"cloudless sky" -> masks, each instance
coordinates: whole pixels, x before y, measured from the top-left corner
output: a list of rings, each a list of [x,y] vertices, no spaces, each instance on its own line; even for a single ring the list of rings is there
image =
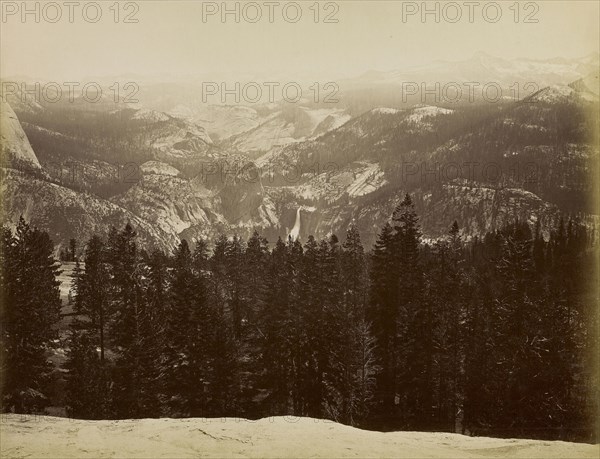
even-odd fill
[[[161,74],[186,75],[222,72],[231,74],[254,72],[292,75],[296,73],[328,74],[337,77],[358,75],[370,69],[391,70],[440,59],[453,60],[467,59],[479,50],[503,58],[528,57],[532,58],[579,57],[599,50],[599,1],[542,1],[532,2],[498,1],[502,15],[496,23],[484,20],[482,8],[490,2],[480,1],[474,9],[473,23],[469,23],[468,8],[463,1],[457,1],[463,16],[454,24],[441,16],[444,6],[447,19],[453,19],[457,9],[440,2],[440,22],[431,14],[423,24],[419,13],[402,18],[403,9],[420,8],[422,2],[380,1],[338,1],[337,23],[323,23],[324,16],[335,11],[335,5],[319,4],[319,23],[314,22],[314,1],[301,1],[302,18],[294,24],[283,19],[282,8],[291,2],[281,1],[274,9],[274,23],[268,21],[269,8],[265,2],[257,1],[263,16],[256,24],[241,20],[237,24],[231,14],[223,24],[219,14],[211,15],[203,22],[203,8],[220,7],[221,2],[179,1],[137,1],[136,23],[123,23],[124,16],[134,8],[120,3],[120,23],[114,23],[114,1],[101,1],[102,16],[96,24],[83,20],[82,6],[92,2],[81,1],[75,9],[73,23],[68,22],[68,6],[58,0],[63,15],[57,23],[48,23],[40,13],[40,22],[36,24],[34,15],[28,15],[23,23],[19,13],[3,17],[0,34],[1,75],[27,75],[33,77],[75,79],[90,76],[104,76],[131,73],[143,75]],[[21,6],[21,2],[3,2],[4,13]],[[532,14],[537,23],[524,23],[526,14]],[[486,13],[491,19],[497,11],[490,6]],[[296,8],[287,6],[288,17],[292,18]],[[52,18],[57,10],[47,7],[47,16]],[[249,18],[257,11],[248,6],[246,12]],[[515,22],[515,3],[519,10],[519,21]],[[427,7],[433,9],[436,2],[426,2]],[[92,8],[87,10],[90,18],[96,12]],[[28,8],[33,9],[36,2],[27,2]],[[234,8],[234,2],[228,2],[228,8]]]

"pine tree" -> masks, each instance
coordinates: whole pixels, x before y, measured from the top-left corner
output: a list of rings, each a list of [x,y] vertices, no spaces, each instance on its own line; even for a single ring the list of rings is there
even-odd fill
[[[253,322],[253,316],[264,307],[266,292],[265,279],[265,275],[269,253],[268,246],[268,241],[262,237],[255,231],[249,239],[246,246],[243,264],[245,273],[246,287],[245,297],[248,304],[248,321]]]
[[[397,301],[399,326],[395,339],[398,349],[398,361],[397,365],[400,370],[397,377],[398,390],[401,394],[400,406],[402,415],[407,425],[423,429],[431,417],[432,397],[432,381],[434,316],[431,303],[425,299],[423,271],[419,258],[419,249],[421,233],[417,215],[411,198],[408,193],[394,212],[393,218],[395,234],[393,240],[393,245],[397,259],[397,284],[398,294]]]
[[[499,350],[498,342],[500,338],[497,329],[500,322],[500,315],[496,303],[497,293],[501,288],[495,267],[501,255],[502,239],[499,233],[487,233],[482,241],[476,239],[471,248],[472,275],[475,292],[467,307],[464,329],[465,342],[465,375],[462,432],[476,434],[492,425],[497,414],[496,395],[502,384],[497,363]]]
[[[232,325],[235,339],[239,342],[242,340],[242,332],[248,320],[248,305],[246,299],[246,288],[244,274],[244,258],[245,248],[242,240],[236,234],[227,245],[226,252],[226,269],[228,278],[229,292],[229,305],[231,312]]]
[[[106,419],[110,413],[105,367],[100,361],[96,345],[89,332],[85,329],[85,325],[78,327],[76,321],[71,324],[71,333],[69,339],[68,359],[65,365],[67,372],[67,383],[66,387],[68,404],[66,409],[69,416],[86,419]]]
[[[207,311],[205,307],[204,287],[194,269],[194,261],[186,240],[182,240],[174,255],[169,292],[169,304],[166,320],[166,364],[163,370],[164,386],[166,390],[168,407],[173,416],[200,416],[206,411],[205,386],[208,382],[208,354],[209,338],[204,324],[207,319]]]
[[[593,368],[588,362],[584,363],[586,354],[585,343],[589,337],[595,336],[586,325],[597,323],[596,307],[586,312],[583,299],[587,296],[584,292],[588,289],[582,281],[588,275],[593,278],[595,267],[589,266],[582,270],[583,265],[586,235],[579,226],[570,221],[565,232],[564,222],[560,221],[559,226],[551,237],[548,252],[553,254],[551,261],[546,263],[547,275],[537,280],[542,290],[544,308],[539,311],[539,332],[544,344],[544,360],[539,384],[547,396],[540,401],[539,423],[547,425],[563,436],[572,434],[585,425],[590,403],[586,396],[587,391],[585,387],[589,380],[582,369],[586,367]]]
[[[300,277],[299,294],[303,301],[302,307],[299,311],[300,324],[298,358],[298,382],[301,390],[300,394],[300,413],[305,416],[320,417],[322,408],[323,392],[322,377],[320,365],[322,360],[322,333],[323,309],[321,293],[323,288],[319,284],[323,279],[319,264],[319,245],[313,236],[309,236],[304,248],[302,263],[300,270]]]
[[[113,372],[113,382],[112,399],[116,416],[121,417],[137,417],[141,414],[140,395],[144,381],[142,375],[141,356],[143,352],[142,343],[141,326],[144,310],[143,288],[141,278],[140,261],[136,241],[136,233],[128,222],[121,232],[111,231],[108,242],[107,251],[107,259],[110,275],[109,311],[111,315],[110,332],[111,342],[114,347],[115,357]]]
[[[84,315],[90,320],[89,328],[94,331],[97,339],[95,340],[100,350],[100,361],[104,363],[106,346],[105,337],[106,328],[109,315],[107,310],[108,304],[108,290],[109,274],[105,259],[104,244],[98,236],[93,236],[87,244],[85,255],[85,269],[79,273],[80,266],[77,267],[74,282],[74,292],[75,310],[80,315]]]
[[[265,306],[261,312],[259,322],[261,341],[261,361],[262,375],[261,387],[266,391],[264,414],[273,415],[292,414],[290,395],[293,375],[292,358],[294,347],[294,336],[296,331],[293,327],[291,311],[292,280],[292,272],[288,257],[288,249],[280,237],[270,255],[266,285],[266,291]]]
[[[228,269],[230,261],[229,242],[225,236],[219,236],[216,241],[210,261],[211,272],[208,284],[208,314],[211,331],[209,350],[210,371],[209,376],[209,389],[208,412],[213,415],[239,414],[237,410],[237,403],[239,390],[238,377],[238,358],[235,343],[235,336],[233,315],[231,305],[232,298],[231,277]],[[241,326],[237,330],[241,332]]]
[[[545,250],[545,242],[541,233],[541,226],[539,218],[536,222],[533,246],[533,257],[535,265],[536,270],[540,275],[544,273],[546,269]]]
[[[352,332],[353,354],[357,369],[353,392],[353,418],[359,424],[367,419],[375,402],[376,378],[381,370],[381,366],[377,356],[377,350],[378,344],[373,332],[371,323],[367,321],[368,299],[369,294],[368,259],[364,254],[359,234],[355,227],[350,227],[344,246],[346,256],[343,270],[347,273],[351,270],[362,274],[357,276],[349,275],[344,276],[348,280],[352,280],[353,286],[347,285],[352,290],[346,290],[346,297],[353,310]]]
[[[389,428],[394,424],[395,410],[396,380],[397,359],[396,354],[396,340],[398,316],[397,260],[394,250],[394,231],[390,224],[386,223],[380,232],[372,253],[371,262],[369,306],[367,310],[367,320],[373,324],[373,332],[377,342],[376,358],[381,366],[381,371],[377,376],[377,386],[374,411],[374,423],[380,428]]]
[[[18,223],[14,237],[8,229],[2,229],[2,325],[2,354],[1,367],[3,379],[2,410],[20,413],[40,412],[48,402],[48,386],[51,369],[46,356],[53,340],[57,336],[55,326],[60,319],[61,303],[57,278],[59,271],[53,255],[53,245],[47,233],[31,228],[21,216]]]
[[[532,242],[531,233],[526,224],[516,222],[502,230],[503,248],[502,255],[496,267],[501,278],[503,294],[498,298],[497,305],[500,314],[499,331],[500,335],[499,346],[499,363],[506,392],[499,395],[498,425],[502,427],[513,426],[518,429],[526,429],[531,410],[537,409],[534,399],[536,391],[531,385],[540,366],[536,327],[532,321],[539,312],[537,309],[538,305],[532,289],[535,268],[532,256]]]
[[[143,290],[142,309],[140,315],[140,346],[139,359],[140,377],[139,408],[140,416],[147,417],[153,417],[158,415],[163,407],[164,399],[161,382],[161,372],[164,362],[165,353],[166,329],[168,297],[167,285],[168,273],[167,269],[168,263],[167,257],[161,251],[155,251],[149,256],[143,255],[144,261],[140,267],[143,271],[142,292]]]
[[[93,236],[86,246],[84,270],[77,262],[73,275],[72,295],[74,299],[74,310],[77,315],[72,321],[70,328],[67,386],[70,415],[90,419],[101,419],[111,415],[109,389],[110,385],[109,368],[105,358],[107,344],[105,336],[109,317],[107,309],[108,305],[108,287],[109,275],[105,260],[104,245],[99,236]]]
[[[76,239],[72,238],[71,238],[69,242],[69,261],[75,262],[77,258],[76,249],[77,251],[77,244]]]
[[[359,232],[355,225],[351,225],[347,231],[346,238],[343,244],[341,275],[342,289],[344,293],[344,303],[349,315],[357,322],[365,319],[366,310],[368,299],[368,271],[367,260],[361,240]]]
[[[377,359],[377,343],[371,331],[370,325],[365,320],[361,320],[353,326],[354,334],[352,355],[356,370],[355,377],[353,383],[351,401],[351,413],[350,422],[360,424],[368,419],[369,417],[375,396],[376,384],[376,378],[381,369]]]
[[[376,346],[369,325],[365,320],[367,293],[367,281],[365,257],[359,234],[355,226],[351,226],[348,230],[346,240],[340,250],[337,240],[333,238],[330,242],[330,265],[328,278],[333,278],[332,295],[326,317],[326,322],[331,332],[327,335],[330,360],[328,364],[326,377],[327,391],[326,403],[328,415],[337,421],[355,425],[364,420],[368,414],[374,396],[375,376],[379,370],[375,354]]]
[[[299,239],[294,240],[288,235],[286,250],[286,270],[289,274],[288,278],[289,290],[288,300],[289,306],[290,327],[288,333],[290,345],[291,362],[291,376],[290,380],[291,392],[292,413],[300,416],[303,412],[303,385],[304,357],[304,348],[303,344],[305,335],[303,321],[303,308],[304,304],[303,291],[303,284],[301,275],[304,265],[304,249]]]
[[[462,379],[463,363],[462,355],[463,349],[461,324],[466,316],[466,306],[468,287],[463,270],[463,264],[462,245],[456,220],[451,227],[447,238],[437,240],[432,249],[431,265],[428,269],[428,301],[433,309],[435,318],[434,323],[433,335],[435,358],[434,371],[432,377],[432,383],[436,388],[436,396],[435,404],[437,408],[435,415],[440,428],[453,432],[456,431],[456,419],[462,396]]]

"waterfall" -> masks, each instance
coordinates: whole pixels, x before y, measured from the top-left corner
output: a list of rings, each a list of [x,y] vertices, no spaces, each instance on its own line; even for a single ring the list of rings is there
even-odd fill
[[[298,239],[300,230],[300,228],[301,222],[300,224],[301,219],[300,214],[301,208],[300,206],[297,210],[295,223],[290,233],[290,236],[294,241]]]

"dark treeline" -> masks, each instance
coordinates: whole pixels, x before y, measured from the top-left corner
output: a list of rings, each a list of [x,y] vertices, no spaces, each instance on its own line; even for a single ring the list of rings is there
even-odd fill
[[[312,416],[378,430],[433,430],[502,436],[596,441],[597,384],[597,247],[595,235],[573,221],[560,222],[546,241],[538,228],[517,221],[483,237],[465,241],[455,221],[446,237],[433,242],[423,241],[413,204],[408,194],[380,233],[372,252],[365,253],[356,227],[350,227],[342,242],[335,236],[319,241],[310,236],[305,242],[279,239],[272,248],[257,232],[247,240],[219,236],[209,251],[206,241],[197,241],[192,248],[184,239],[173,254],[140,251],[133,228],[113,229],[105,240],[95,235],[85,246],[84,264],[76,265],[71,296],[76,315],[70,326],[66,367],[66,402],[69,415],[79,418],[203,417],[230,416],[253,418],[275,415]],[[41,411],[47,398],[49,365],[45,357],[55,336],[60,304],[51,243],[46,233],[31,229],[21,220],[15,234],[3,229],[2,273],[3,410],[21,412]]]

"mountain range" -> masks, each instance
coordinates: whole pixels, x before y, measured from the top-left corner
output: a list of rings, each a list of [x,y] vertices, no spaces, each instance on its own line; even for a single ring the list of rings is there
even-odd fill
[[[310,234],[321,237],[334,233],[342,234],[351,222],[359,228],[368,246],[405,192],[413,194],[426,239],[440,237],[456,218],[466,237],[482,235],[516,218],[535,224],[539,220],[546,236],[562,216],[571,215],[595,226],[598,164],[598,58],[508,61],[481,54],[461,63],[436,62],[428,66],[393,72],[370,72],[352,80],[340,81],[339,103],[333,104],[304,100],[294,105],[283,101],[250,105],[213,105],[179,97],[182,88],[171,97],[145,86],[139,104],[116,103],[108,99],[95,104],[30,101],[18,94],[2,102],[2,188],[5,223],[14,224],[21,214],[49,231],[59,250],[73,237],[83,240],[129,221],[135,226],[143,246],[171,250],[180,238],[212,238],[219,233],[248,235],[256,228],[272,242],[291,233],[303,240]],[[521,97],[507,97],[492,103],[481,100],[453,104],[403,100],[396,91],[403,82],[494,81],[506,89],[514,82],[536,82],[536,91]],[[193,84],[181,86],[189,91]]]

